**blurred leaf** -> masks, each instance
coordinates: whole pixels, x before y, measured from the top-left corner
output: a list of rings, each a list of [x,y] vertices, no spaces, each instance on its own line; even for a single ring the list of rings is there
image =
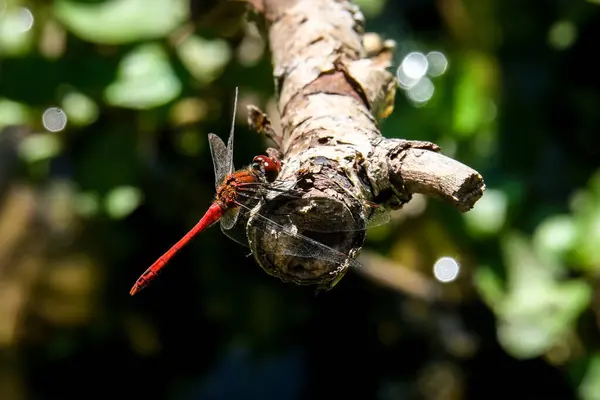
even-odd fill
[[[591,358],[589,363],[583,380],[578,389],[581,400],[596,400],[600,399],[600,355],[596,354]]]
[[[454,107],[453,126],[454,130],[459,136],[468,137],[475,135],[484,123],[490,120],[490,114],[492,110],[489,105],[492,104],[491,94],[488,87],[494,79],[494,66],[491,60],[485,55],[476,53],[470,53],[465,58],[463,67],[460,69],[459,80],[456,86],[454,97],[455,109]]]
[[[88,4],[73,0],[57,0],[54,4],[54,12],[56,17],[76,35],[90,42],[108,44],[120,44],[163,37],[175,29],[188,18],[188,0],[112,0],[99,3]]]
[[[562,50],[566,49],[572,46],[576,40],[578,35],[577,26],[571,21],[565,20],[554,22],[548,33],[548,40],[551,46],[553,46],[555,49]]]
[[[548,218],[538,225],[533,236],[533,242],[537,252],[542,256],[547,256],[557,261],[563,258],[566,253],[573,248],[577,234],[575,225],[572,217],[568,215],[556,215]]]
[[[92,216],[98,213],[100,200],[98,195],[93,192],[84,192],[82,193],[78,193],[75,200],[75,204],[76,212],[84,216]]]
[[[162,47],[157,44],[146,44],[137,47],[122,60],[119,66],[117,80],[109,85],[104,92],[108,103],[118,106],[137,109],[148,109],[163,105],[175,99],[181,92],[182,86],[169,63],[168,56]]]
[[[194,124],[204,120],[208,115],[209,111],[209,107],[206,101],[196,98],[191,97],[189,98],[183,98],[177,101],[170,109],[170,120],[174,126]]]
[[[493,309],[500,304],[504,296],[504,292],[502,279],[490,266],[484,265],[480,265],[476,270],[474,278],[475,279],[474,283],[481,295],[484,301]]]
[[[588,182],[588,186],[591,191],[599,198],[600,198],[600,169],[599,169],[592,175]]]
[[[204,142],[201,138],[199,133],[196,129],[188,128],[189,129],[184,129],[178,137],[178,146],[181,152],[186,155],[191,156],[197,156],[202,148]]]
[[[160,339],[157,331],[156,326],[136,315],[132,315],[124,320],[127,335],[131,338],[130,339],[134,353],[144,356],[149,356],[156,355],[161,349]]]
[[[597,205],[595,210],[585,214],[579,215],[577,219],[577,240],[574,249],[575,256],[579,264],[586,269],[596,271],[600,268],[600,252],[597,250],[600,243],[600,205]]]
[[[588,305],[591,297],[591,288],[582,280],[573,280],[559,285],[548,285],[544,296],[539,291],[534,302],[528,305],[524,298],[513,298],[505,303],[505,312],[500,315],[500,322],[498,330],[499,340],[505,349],[513,356],[517,358],[532,358],[542,355],[574,328],[575,321]],[[535,299],[532,294],[529,299]]]
[[[500,304],[495,306],[499,320],[498,337],[504,348],[513,356],[519,358],[533,358],[545,353],[570,330],[581,313],[588,306],[592,293],[591,289],[583,280],[573,279],[566,281],[560,280],[556,273],[559,268],[548,263],[543,264],[534,252],[526,239],[516,234],[511,234],[503,240],[503,251],[507,267],[507,292]]]
[[[30,116],[30,111],[26,105],[21,103],[15,102],[4,98],[0,98],[0,130],[6,126],[10,125],[14,125],[25,124],[29,120]]]
[[[202,84],[210,83],[220,76],[224,68],[231,59],[231,51],[226,41],[220,39],[210,40],[206,40],[197,36],[190,36],[176,48],[182,62],[193,76]]]
[[[590,179],[587,188],[576,193],[572,201],[571,207],[574,213],[576,237],[573,247],[572,255],[577,265],[589,271],[597,271],[600,267],[600,253],[597,246],[600,242],[600,170]]]
[[[40,133],[36,134],[33,134],[24,139],[25,140],[21,143],[20,150],[21,156],[27,161],[31,163],[49,159],[59,154],[61,150],[61,143],[59,140],[58,136],[51,133]]]
[[[71,91],[65,95],[62,101],[62,107],[64,111],[69,118],[69,121],[74,124],[80,126],[85,126],[95,121],[99,112],[97,104],[89,97],[79,92]]]
[[[126,186],[122,186],[113,189],[106,195],[105,204],[107,212],[113,219],[120,219],[126,217],[138,207],[142,200],[142,194],[138,188]]]
[[[467,229],[473,234],[477,236],[490,236],[497,235],[504,225],[506,220],[508,205],[508,198],[504,192],[496,189],[487,189],[483,196],[469,213],[463,214]]]
[[[355,0],[354,2],[361,10],[363,14],[367,17],[375,17],[381,14],[386,4],[386,0]]]

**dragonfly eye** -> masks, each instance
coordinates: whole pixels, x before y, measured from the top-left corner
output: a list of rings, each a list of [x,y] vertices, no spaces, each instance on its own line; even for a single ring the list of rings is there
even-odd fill
[[[260,173],[261,174],[265,174],[264,162],[260,159],[260,155],[256,157],[255,156],[251,165],[252,169]]]
[[[258,171],[264,175],[265,179],[269,182],[273,182],[278,176],[281,165],[279,161],[263,155],[255,156],[253,160],[252,168]]]
[[[251,165],[251,167],[252,169],[262,173],[265,170],[262,167],[262,163],[257,162],[253,162]]]

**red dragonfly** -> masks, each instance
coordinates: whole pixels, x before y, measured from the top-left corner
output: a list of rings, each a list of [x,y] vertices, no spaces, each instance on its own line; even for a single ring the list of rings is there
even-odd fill
[[[223,232],[232,239],[247,246],[247,244],[235,237],[231,231],[238,220],[240,209],[249,211],[248,200],[263,198],[266,191],[271,190],[282,192],[283,190],[272,184],[277,178],[281,168],[281,162],[277,159],[263,155],[256,156],[248,167],[235,172],[233,161],[233,150],[234,128],[238,91],[236,87],[232,126],[227,145],[216,135],[211,133],[208,137],[214,166],[216,193],[215,200],[201,219],[188,233],[159,258],[139,277],[130,291],[130,296],[135,294],[150,284],[173,256],[193,238],[208,227],[219,221]],[[346,255],[317,241],[287,228],[259,214],[253,214],[262,221],[262,229],[275,230],[285,235],[291,236],[298,245],[293,255],[323,259],[341,264],[348,261]],[[377,218],[373,218],[368,222],[368,227],[376,226],[385,223],[389,218],[388,212],[377,213]],[[360,266],[357,261],[351,261],[350,265]],[[293,193],[285,194],[294,197]]]

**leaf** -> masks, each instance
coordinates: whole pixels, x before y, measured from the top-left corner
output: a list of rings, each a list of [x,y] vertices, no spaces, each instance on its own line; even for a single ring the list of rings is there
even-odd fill
[[[211,82],[218,78],[229,61],[231,57],[231,51],[226,41],[220,39],[210,40],[206,40],[197,36],[190,36],[176,48],[182,62],[191,74],[201,83],[206,84]]]
[[[600,253],[598,250],[598,243],[600,243],[600,170],[589,181],[586,189],[578,191],[573,197],[571,206],[574,216],[576,235],[575,242],[572,248],[571,254],[576,264],[583,269],[592,272],[596,272],[600,267]]]
[[[105,202],[107,212],[113,219],[121,219],[132,213],[140,204],[142,200],[142,194],[138,188],[127,186],[120,186],[122,187],[117,187],[112,190],[106,195]]]
[[[496,309],[497,306],[501,304],[504,297],[504,290],[502,286],[502,280],[490,266],[486,265],[482,265],[477,268],[474,277],[475,281],[474,283],[483,299],[492,309]]]
[[[355,4],[360,7],[361,11],[365,16],[369,18],[373,18],[379,16],[384,9],[386,4],[386,0],[355,0]]]
[[[58,137],[51,133],[37,133],[27,136],[20,145],[20,154],[23,159],[30,163],[47,160],[56,156],[62,151],[62,145]]]
[[[165,51],[159,44],[146,44],[137,47],[122,60],[118,68],[117,79],[106,88],[105,95],[107,102],[116,106],[137,109],[147,109],[161,106],[173,100],[181,93],[182,85],[172,69]]]
[[[583,380],[578,389],[581,400],[595,400],[600,399],[600,355],[596,354],[590,360]]]
[[[93,192],[81,192],[77,194],[75,200],[75,211],[80,215],[84,216],[89,217],[93,216],[97,214],[99,210],[99,198],[97,194]]]
[[[20,103],[9,100],[4,98],[0,98],[0,129],[1,129],[9,125],[13,125],[26,124],[29,120],[31,112],[25,104]]]
[[[503,250],[507,268],[507,292],[500,306],[496,308],[499,321],[498,338],[505,349],[513,356],[519,358],[533,358],[545,353],[571,329],[576,320],[590,302],[592,293],[590,288],[583,280],[573,279],[566,281],[560,280],[557,271],[563,270],[549,261],[541,261],[525,238],[520,235],[513,233],[503,240]]]
[[[473,209],[469,213],[463,214],[467,229],[474,235],[485,237],[497,235],[505,224],[508,207],[508,199],[506,194],[502,191],[494,189],[487,189],[483,197],[477,203]]]
[[[591,289],[584,280],[573,280],[564,283],[548,285],[543,291],[536,290],[536,301],[527,303],[523,297],[511,297],[504,305],[504,309],[501,315],[498,331],[498,339],[508,353],[517,358],[532,358],[542,355],[563,338],[572,328],[580,314],[585,310],[591,298]],[[530,299],[535,298],[532,292]]]
[[[56,0],[54,4],[54,14],[71,32],[85,40],[96,43],[109,44],[121,44],[163,37],[168,34],[188,19],[188,0],[113,0],[90,4],[72,0]]]
[[[544,257],[549,257],[556,261],[562,260],[566,253],[572,249],[575,243],[577,232],[573,218],[569,215],[555,215],[547,218],[537,226],[533,236],[533,242],[537,252]]]
[[[467,55],[464,61],[465,65],[460,69],[459,80],[456,86],[454,95],[455,111],[453,117],[453,128],[457,135],[464,137],[470,137],[478,133],[483,124],[489,121],[490,114],[491,94],[492,93],[491,86],[495,79],[495,68],[492,60],[483,54],[472,53]]]
[[[69,121],[76,125],[83,126],[93,123],[97,119],[99,112],[98,107],[94,100],[82,93],[74,91],[69,91],[62,100],[62,107],[64,111],[69,117]]]

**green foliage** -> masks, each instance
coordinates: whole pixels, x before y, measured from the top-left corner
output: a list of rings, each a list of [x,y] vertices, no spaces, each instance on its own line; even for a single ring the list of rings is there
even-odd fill
[[[489,306],[493,308],[498,318],[498,338],[510,355],[520,358],[531,358],[543,355],[560,341],[564,340],[579,316],[589,304],[592,294],[591,289],[582,279],[564,279],[564,267],[537,255],[525,238],[515,233],[507,233],[504,238],[502,245],[507,274],[505,290],[500,289],[502,285],[487,268],[481,269],[482,274],[476,282]]]
[[[572,202],[573,216],[576,230],[575,239],[570,249],[570,253],[573,260],[580,268],[595,273],[599,272],[600,266],[600,253],[597,246],[600,242],[600,169],[590,180],[588,187],[579,191],[574,197]]]
[[[0,98],[0,129],[5,127],[9,125],[15,125],[24,124],[31,120],[30,111],[26,105],[24,104],[7,99]]]
[[[485,195],[478,203],[476,208],[464,215],[466,226],[473,235],[478,236],[497,236],[505,225],[508,211],[508,199],[506,194],[500,190],[491,188],[486,190]]]
[[[12,181],[31,188],[31,198],[17,190],[17,210],[3,211],[11,198],[1,186],[0,217],[0,282],[3,296],[1,345],[31,359],[32,391],[38,390],[38,374],[61,383],[58,395],[37,393],[36,398],[64,398],[72,383],[99,366],[102,355],[108,353],[117,379],[130,373],[132,359],[144,366],[130,383],[132,398],[156,395],[153,385],[140,388],[139,381],[159,373],[170,393],[196,385],[235,342],[267,358],[301,342],[315,358],[313,375],[351,382],[323,395],[329,398],[354,396],[362,383],[387,398],[414,398],[414,393],[403,389],[408,381],[426,398],[437,398],[430,387],[447,389],[456,400],[479,387],[496,387],[500,362],[510,384],[527,375],[536,391],[522,395],[540,399],[554,380],[536,370],[546,368],[572,377],[570,391],[583,400],[600,399],[600,356],[597,349],[598,279],[600,264],[600,170],[598,166],[598,74],[584,69],[597,49],[593,46],[600,20],[599,2],[549,2],[541,12],[535,3],[493,0],[426,4],[422,2],[357,1],[367,17],[367,29],[397,41],[395,69],[409,52],[438,52],[449,60],[448,69],[430,80],[435,90],[429,101],[416,102],[408,89],[398,89],[395,112],[380,125],[385,136],[437,142],[444,153],[480,171],[488,188],[473,210],[463,215],[437,201],[415,199],[387,225],[370,231],[368,245],[386,254],[393,265],[386,290],[350,273],[331,293],[317,297],[265,276],[237,245],[212,228],[175,260],[177,267],[138,302],[127,297],[128,284],[199,219],[215,192],[206,134],[213,131],[224,137],[229,130],[233,87],[242,86],[237,126],[237,165],[263,151],[266,143],[246,131],[244,105],[251,102],[272,113],[272,79],[265,39],[241,22],[242,2],[179,0],[0,0],[0,184],[4,184],[4,169],[21,173]],[[442,307],[426,294],[444,292],[431,281],[434,260],[450,254],[461,260],[461,276],[447,285]],[[59,106],[68,117],[65,129],[55,133],[44,128],[42,113]],[[83,360],[93,366],[65,372],[56,365]],[[21,164],[6,169],[11,154],[3,149],[12,142]],[[25,125],[31,130],[10,137],[10,125]],[[383,359],[365,370],[361,356]],[[11,245],[9,241],[26,236],[20,229],[33,232],[28,240]],[[9,370],[25,364],[10,358]],[[490,316],[474,311],[482,303]],[[489,388],[473,398],[489,398]],[[439,367],[439,360],[448,360],[449,367]],[[15,268],[3,276],[5,264]],[[19,210],[32,219],[19,219]]]
[[[122,44],[160,38],[170,33],[182,24],[188,17],[188,1],[184,0],[114,0],[99,2],[87,3],[75,0],[55,0],[54,5],[54,16],[74,34],[87,41],[104,44]]]
[[[105,97],[108,104],[135,109],[149,109],[164,105],[173,100],[181,93],[181,83],[175,74],[169,63],[166,52],[157,44],[145,44],[135,48],[131,53],[124,56],[119,65],[116,78],[105,90]]]
[[[124,187],[114,187],[106,196],[106,210],[109,216],[116,219],[120,219],[127,216],[137,208],[141,201],[142,195],[139,189],[134,187],[122,186]]]
[[[582,400],[594,400],[600,397],[600,354],[595,354],[589,361],[589,363],[587,367],[587,371],[580,387],[579,388],[579,395]]]
[[[453,130],[456,136],[463,138],[471,138],[483,128],[485,128],[487,123],[494,120],[493,109],[493,92],[490,87],[490,82],[494,82],[494,65],[484,54],[466,54],[457,75],[457,82],[454,91],[454,103]]]
[[[231,51],[227,43],[223,40],[207,40],[197,36],[192,35],[187,38],[177,47],[177,51],[182,62],[199,84],[205,85],[211,83],[221,75],[226,65],[230,62],[231,56]]]

